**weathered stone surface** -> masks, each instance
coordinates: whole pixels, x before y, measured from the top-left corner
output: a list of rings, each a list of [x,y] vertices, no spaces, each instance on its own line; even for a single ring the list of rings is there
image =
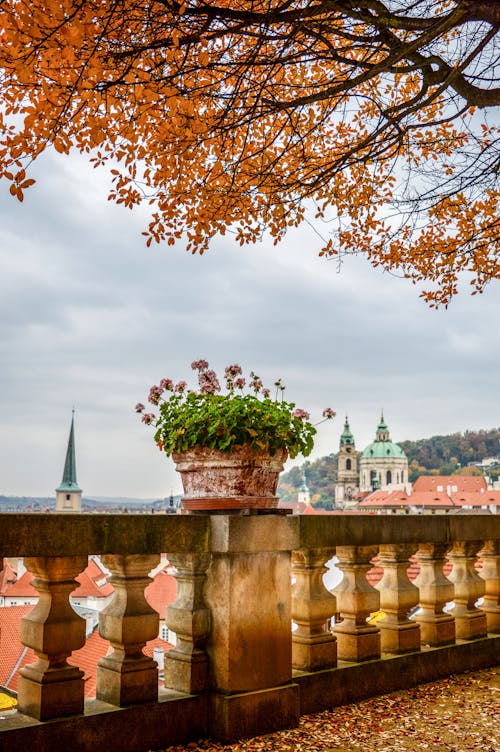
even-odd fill
[[[240,694],[226,695],[215,693],[211,697],[209,718],[210,734],[224,742],[230,742],[242,738],[264,734],[295,726],[299,723],[300,706],[298,685],[292,683],[285,686]]]
[[[20,672],[18,688],[18,704],[21,711],[41,720],[82,712],[84,693],[83,672],[76,667],[69,665],[66,660],[73,651],[83,646],[85,642],[85,621],[75,613],[69,602],[69,595],[76,586],[75,578],[87,565],[87,556],[26,558],[26,568],[36,576],[32,583],[41,595],[37,604],[21,621],[21,640],[24,645],[33,648],[39,660],[35,663],[25,666]]]
[[[206,552],[209,546],[210,516],[158,515],[132,515],[115,514],[111,515],[77,514],[69,516],[62,514],[8,514],[0,516],[0,548],[6,557],[31,556],[69,556],[98,554],[139,554],[165,552]]]
[[[485,612],[475,606],[476,601],[485,593],[485,582],[480,578],[475,569],[477,554],[481,547],[481,541],[456,540],[448,554],[448,557],[453,566],[449,579],[454,585],[454,599],[455,605],[452,611],[455,621],[457,637],[463,639],[475,639],[487,635],[487,625]]]
[[[147,574],[159,563],[160,555],[136,555],[120,556],[105,555],[102,562],[113,573],[109,579],[115,590],[112,601],[108,605],[99,615],[99,631],[102,637],[109,640],[114,651],[99,661],[97,672],[97,698],[118,706],[123,706],[156,699],[158,695],[158,676],[157,663],[142,652],[146,642],[157,636],[159,627],[159,615],[148,604],[144,595],[144,590],[151,580]]]
[[[370,613],[378,611],[380,604],[380,593],[367,582],[366,574],[372,565],[371,561],[378,551],[376,546],[337,546],[336,553],[339,560],[337,566],[343,573],[343,579],[334,592],[337,599],[337,608],[343,621],[333,627],[337,640],[339,659],[351,661],[365,661],[380,657],[381,649],[380,630],[375,624],[366,623]]]
[[[290,584],[290,551],[350,546],[386,545],[415,547],[424,541],[436,544],[490,540],[498,542],[500,517],[465,515],[456,520],[423,518],[325,517],[284,518],[276,515],[261,518],[216,516],[180,517],[129,515],[120,518],[89,516],[0,515],[0,549],[7,555],[25,555],[42,551],[50,559],[70,550],[72,554],[111,553],[117,556],[158,555],[160,550],[189,556],[214,553],[203,600],[197,566],[193,568],[189,595],[177,614],[185,629],[187,677],[196,687],[196,650],[201,649],[203,610],[210,609],[214,617],[207,652],[213,665],[209,688],[198,697],[178,695],[167,713],[154,701],[122,709],[97,700],[90,715],[52,720],[46,726],[20,713],[15,716],[18,724],[0,725],[0,749],[5,752],[33,749],[41,752],[78,745],[80,752],[118,746],[125,752],[154,748],[197,739],[209,733],[207,703],[211,701],[212,726],[229,740],[233,735],[261,733],[295,723],[294,684],[300,684],[301,713],[416,684],[500,661],[500,636],[492,636],[396,656],[310,672],[298,671],[291,679]],[[406,593],[406,581],[397,579],[408,563],[393,552],[392,563],[397,593],[394,604],[397,648],[408,649],[406,634],[419,625],[403,622],[401,615],[413,600],[412,590]],[[130,662],[117,660],[119,684],[129,691],[144,667],[139,653]],[[355,580],[344,592],[347,613],[362,630],[358,608],[359,584]],[[485,592],[495,598],[497,591],[486,583],[496,580],[497,548],[483,568]],[[431,576],[429,609],[435,609],[441,597]],[[129,611],[123,607],[115,626],[127,616],[142,618],[135,606]],[[72,697],[72,689],[58,703],[60,713],[67,712],[66,699]],[[142,680],[134,685],[142,690],[148,684]],[[462,561],[457,571],[469,572]],[[180,659],[176,664],[182,674],[184,663]],[[66,673],[68,689],[74,680]],[[57,677],[58,667],[53,666],[51,676]],[[130,635],[117,646],[129,644]],[[468,593],[461,604],[468,608]],[[48,692],[49,703],[57,702]],[[460,576],[454,586],[460,589]],[[35,697],[35,705],[44,703]]]
[[[486,615],[488,633],[495,634],[500,634],[500,540],[487,540],[479,554],[483,565],[480,571],[480,576],[485,582],[485,591],[482,609]]]
[[[419,596],[418,589],[408,580],[407,569],[409,565],[409,558],[414,552],[417,546],[402,544],[385,544],[379,547],[380,564],[384,571],[383,578],[376,586],[380,593],[380,608],[386,616],[377,623],[381,631],[381,648],[383,652],[398,653],[408,652],[420,649],[420,626],[408,619],[408,614],[413,607],[417,605]]]
[[[228,453],[204,447],[195,447],[190,450],[172,455],[177,469],[181,476],[184,490],[183,506],[188,509],[207,509],[274,508],[278,503],[276,492],[279,475],[282,470],[287,454],[285,450],[278,450],[273,457],[266,452],[256,452],[246,445]]]
[[[412,619],[420,625],[422,644],[433,646],[452,644],[455,640],[455,623],[454,618],[451,614],[443,612],[443,607],[454,598],[454,584],[444,576],[443,567],[446,560],[446,552],[449,546],[445,543],[437,544],[421,543],[416,554],[417,561],[420,567],[420,572],[414,583],[419,589],[419,602],[420,610]]]
[[[239,693],[268,688],[287,683],[291,680],[291,636],[290,553],[265,551],[259,555],[249,554],[214,554],[207,575],[205,594],[206,601],[211,611],[211,630],[207,649],[210,659],[211,685],[216,691],[224,693]]]
[[[177,598],[166,610],[166,622],[168,627],[175,632],[177,640],[175,647],[165,655],[165,686],[170,688],[189,693],[198,693],[208,688],[208,656],[206,652],[206,644],[210,627],[210,612],[204,601],[203,591],[210,554],[169,554],[169,561],[177,569],[176,577],[178,588]]]
[[[337,651],[336,638],[327,628],[327,623],[336,612],[336,599],[323,585],[323,575],[327,570],[325,564],[335,552],[331,549],[307,550],[302,549],[292,552],[292,574],[295,578],[295,583],[292,588],[292,617],[297,626],[292,635],[292,664],[294,668],[305,670],[319,670],[335,666],[337,661]]]

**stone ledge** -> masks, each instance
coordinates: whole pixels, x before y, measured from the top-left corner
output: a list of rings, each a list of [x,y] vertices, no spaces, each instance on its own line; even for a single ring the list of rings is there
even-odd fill
[[[297,519],[300,525],[300,547],[314,549],[345,545],[351,546],[412,543],[451,543],[458,540],[483,540],[500,538],[500,515],[482,515],[466,514],[441,516],[419,515],[410,515],[402,517],[398,515],[344,515],[301,516]]]
[[[107,750],[118,749],[122,752],[143,752],[148,749],[158,749],[203,738],[208,736],[207,698],[203,696],[190,696],[168,690],[160,690],[159,701],[123,708],[118,708],[98,700],[86,700],[84,715],[40,722],[16,712],[3,713],[0,722],[0,752],[25,752],[30,749],[40,752],[52,752],[65,749],[69,750],[76,749],[80,752],[95,752],[100,749]]]
[[[0,515],[0,556],[7,557],[29,556],[36,557],[56,557],[95,554],[145,554],[167,552],[203,552],[209,550],[210,516],[173,515],[121,514],[100,515],[94,514],[27,514],[7,513]]]
[[[486,638],[468,641],[462,640],[451,646],[432,648],[422,648],[421,652],[416,652],[398,656],[385,654],[380,660],[369,661],[358,664],[340,661],[337,668],[314,672],[293,671],[293,681],[300,686],[300,715],[312,713],[375,696],[412,687],[466,671],[494,666],[500,664],[500,635],[491,635]]]

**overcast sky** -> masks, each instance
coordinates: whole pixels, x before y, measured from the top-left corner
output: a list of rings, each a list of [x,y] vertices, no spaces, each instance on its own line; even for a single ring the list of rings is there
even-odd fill
[[[132,212],[107,202],[107,179],[80,159],[48,156],[37,167],[38,182],[21,205],[0,185],[0,494],[52,496],[61,479],[72,409],[75,404],[78,482],[86,495],[159,498],[182,490],[172,462],[155,448],[151,429],[142,425],[132,409],[137,401],[145,401],[149,387],[165,377],[190,380],[190,361],[204,357],[219,371],[230,361],[256,371],[268,384],[280,376],[286,385],[286,396],[318,418],[326,405],[338,411],[337,420],[321,425],[312,458],[336,451],[346,412],[359,450],[372,441],[382,407],[394,441],[500,426],[499,406],[500,368],[500,285],[496,281],[479,297],[463,292],[448,310],[430,311],[410,283],[371,268],[365,259],[349,258],[339,271],[335,262],[318,258],[319,243],[313,231],[302,229],[276,248],[270,241],[242,249],[227,238],[218,240],[204,257],[187,255],[181,248],[146,248],[140,233],[147,221],[143,211]]]

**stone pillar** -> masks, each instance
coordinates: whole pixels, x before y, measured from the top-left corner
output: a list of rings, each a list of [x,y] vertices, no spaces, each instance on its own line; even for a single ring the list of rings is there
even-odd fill
[[[335,667],[337,663],[337,649],[336,638],[327,628],[327,623],[336,611],[336,599],[323,585],[323,575],[327,570],[325,563],[335,553],[335,549],[301,549],[292,552],[292,574],[296,580],[292,590],[292,618],[298,627],[292,634],[292,664],[295,669],[313,671]]]
[[[420,545],[416,555],[417,562],[420,567],[420,572],[414,584],[419,588],[421,612],[414,616],[413,620],[420,624],[422,644],[426,644],[435,647],[455,643],[455,624],[453,616],[449,613],[443,613],[443,606],[454,599],[454,586],[444,575],[443,566],[446,560],[446,552],[450,546],[446,543],[440,544],[425,543]]]
[[[99,661],[97,671],[97,698],[117,706],[124,706],[154,700],[158,698],[158,674],[156,662],[143,653],[143,648],[146,642],[157,637],[159,628],[159,615],[148,605],[143,592],[150,581],[148,574],[159,562],[160,555],[106,555],[102,557],[103,564],[113,573],[109,579],[115,590],[112,601],[108,605],[99,615],[99,631],[102,637],[109,640],[114,651]]]
[[[407,569],[409,565],[409,557],[415,552],[416,546],[404,544],[384,544],[379,547],[379,564],[384,569],[383,579],[375,586],[380,592],[380,609],[385,613],[385,617],[378,623],[381,633],[381,651],[399,654],[420,650],[420,628],[418,624],[408,618],[408,614],[413,607],[417,605],[419,596],[417,587],[410,582],[407,575]]]
[[[480,575],[485,582],[485,589],[484,600],[482,608],[486,615],[488,633],[496,634],[500,633],[500,540],[490,540],[485,542],[483,549],[479,552],[479,556],[482,560],[483,565],[480,571]]]
[[[476,601],[485,593],[485,583],[475,570],[476,555],[481,547],[481,541],[457,541],[453,545],[448,557],[453,566],[449,579],[454,585],[454,598],[455,606],[451,613],[455,617],[456,631],[456,637],[467,640],[486,636],[487,632],[486,616],[484,612],[475,606]]]
[[[208,657],[205,649],[210,627],[210,613],[203,599],[203,589],[206,576],[206,571],[210,561],[210,554],[168,554],[169,561],[177,570],[176,578],[178,586],[177,599],[166,609],[166,625],[176,634],[177,640],[176,646],[165,655],[165,687],[192,694],[208,689]]]
[[[297,521],[278,514],[244,516],[234,515],[211,515],[211,536],[212,558],[207,574],[205,598],[211,613],[210,637],[207,646],[209,656],[211,689],[209,719],[211,735],[223,741],[270,732],[298,724],[299,714],[299,687],[292,682],[291,655],[291,575],[290,566],[291,550],[298,547]]]
[[[338,657],[343,660],[358,662],[380,658],[381,648],[380,630],[377,626],[366,621],[370,613],[378,611],[380,604],[380,593],[367,582],[366,574],[372,566],[371,560],[377,553],[377,546],[337,546],[336,553],[339,560],[337,567],[343,572],[343,579],[334,592],[337,599],[337,608],[342,618],[341,622],[334,627],[334,632],[337,637]]]
[[[68,664],[66,660],[74,650],[81,648],[85,643],[85,620],[76,614],[69,603],[69,595],[77,585],[74,578],[87,567],[87,556],[69,557],[34,557],[25,559],[26,568],[35,575],[33,585],[40,595],[37,605],[21,621],[21,640],[24,645],[33,649],[39,660],[21,669],[18,686],[18,709],[23,713],[41,720],[82,713],[84,705],[84,689],[83,672],[76,667]]]

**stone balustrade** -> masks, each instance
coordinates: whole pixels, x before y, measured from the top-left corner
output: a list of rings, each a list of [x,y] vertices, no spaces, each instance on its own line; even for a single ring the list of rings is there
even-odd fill
[[[261,515],[100,516],[94,515],[0,515],[0,557],[24,557],[41,598],[22,621],[21,640],[36,653],[36,662],[21,669],[18,688],[18,711],[0,717],[0,751],[13,752],[31,747],[43,752],[66,746],[85,752],[105,747],[138,752],[211,736],[225,741],[296,725],[300,715],[459,672],[500,663],[500,516],[477,515],[394,517],[347,515],[293,517],[276,513]],[[115,595],[100,615],[99,632],[111,647],[98,666],[96,699],[84,701],[82,672],[67,660],[85,642],[85,624],[69,605],[69,595],[90,554],[99,554],[110,573]],[[165,658],[165,687],[158,688],[158,666],[142,652],[146,642],[157,635],[158,617],[144,599],[144,589],[162,552],[177,569],[178,597],[166,610],[166,624],[177,634],[177,644]],[[331,594],[322,583],[327,561],[335,554],[343,579]],[[383,573],[374,587],[368,575],[375,557]],[[407,574],[410,556],[420,569],[413,583]]]

